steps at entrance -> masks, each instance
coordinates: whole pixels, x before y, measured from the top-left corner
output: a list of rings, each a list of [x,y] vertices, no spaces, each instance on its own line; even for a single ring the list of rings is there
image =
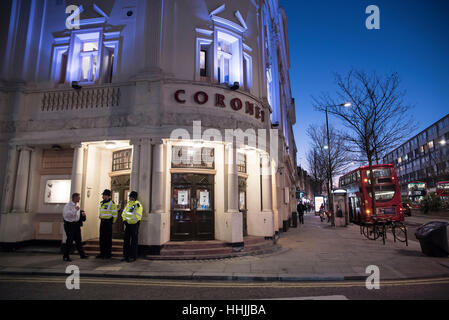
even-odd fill
[[[272,240],[265,240],[264,237],[256,237],[250,236],[244,238],[244,247],[234,247],[224,242],[215,240],[207,241],[168,242],[162,248],[159,256],[147,255],[146,258],[153,260],[192,260],[215,259],[235,257],[248,255],[270,253],[278,250],[280,247],[274,244]]]
[[[86,254],[93,256],[99,255],[100,253],[100,248],[99,239],[94,239],[86,242],[83,246],[84,250],[85,250]],[[112,242],[112,257],[122,257],[123,255],[123,240],[113,239]]]

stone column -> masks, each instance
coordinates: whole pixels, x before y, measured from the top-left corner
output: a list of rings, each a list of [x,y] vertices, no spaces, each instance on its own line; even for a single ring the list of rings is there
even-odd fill
[[[272,203],[272,181],[271,168],[270,159],[268,155],[267,156],[263,156],[261,157],[261,161],[262,191],[262,211],[267,211],[272,212],[273,208]]]
[[[239,210],[238,203],[238,180],[237,157],[237,149],[235,143],[226,146],[227,175],[227,210],[225,214],[226,240],[227,241],[233,244],[243,244],[243,225],[242,214]]]
[[[82,187],[82,183],[84,164],[84,154],[85,146],[81,144],[75,144],[77,145],[72,145],[72,148],[74,148],[74,153],[72,170],[71,181],[71,194],[76,193],[74,192],[82,194],[81,193]]]
[[[150,211],[151,184],[151,180],[152,172],[151,174],[152,156],[152,147],[150,143],[149,139],[142,139],[140,146],[140,149],[138,153],[139,158],[138,169],[138,189],[132,189],[138,192],[139,196],[139,201],[142,203],[144,216],[147,216]],[[134,166],[134,159],[133,164]]]
[[[18,155],[19,153],[16,145],[11,145],[9,148],[6,173],[5,174],[5,181],[2,200],[1,213],[8,213],[11,211],[14,192],[14,188],[16,177],[18,161]]]
[[[20,153],[19,157],[19,161],[17,171],[17,175],[14,195],[13,208],[13,212],[17,213],[21,213],[25,212],[26,206],[28,189],[29,181],[30,167],[31,153],[32,149],[26,146],[22,146],[18,148]]]
[[[140,157],[140,152],[141,144],[140,146],[141,141],[139,140],[134,140],[129,144],[133,145],[132,162],[132,167],[130,185],[130,189],[133,190],[139,190],[139,177]]]
[[[229,145],[226,147],[227,167],[227,173],[228,185],[227,192],[228,190],[227,205],[227,213],[235,212],[239,212],[238,208],[238,179],[237,156],[237,151],[234,145]]]
[[[158,141],[153,145],[149,142],[142,145],[140,170],[144,170],[140,175],[140,187],[142,190],[142,176],[148,181],[148,188],[151,199],[151,208],[144,210],[149,213],[143,220],[140,228],[142,237],[139,234],[139,244],[148,246],[152,252],[159,252],[162,244],[169,240],[169,217],[165,207],[165,168],[164,145],[162,141]],[[143,169],[142,165],[146,166],[147,169]],[[151,191],[149,183],[151,180]]]
[[[162,143],[158,143],[153,146],[153,159],[152,182],[152,204],[151,213],[165,213],[165,199],[164,168],[164,156],[163,149],[164,145]]]

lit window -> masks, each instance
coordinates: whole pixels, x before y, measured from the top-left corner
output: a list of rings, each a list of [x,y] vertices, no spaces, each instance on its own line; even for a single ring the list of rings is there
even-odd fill
[[[273,86],[272,71],[270,66],[266,71],[267,85],[267,96],[268,102],[270,105],[273,110],[273,100],[272,96],[273,92]]]
[[[55,47],[53,55],[52,78],[59,83],[77,81],[83,84],[89,84],[99,82],[108,83],[112,82],[112,78],[116,61],[119,40],[112,40],[102,41],[102,29],[95,29],[87,31],[74,31],[66,45]],[[58,38],[58,42],[63,41]]]
[[[250,90],[252,86],[252,61],[251,56],[247,55],[249,54],[244,53],[243,64],[243,77],[244,87],[246,90]]]
[[[221,83],[232,84],[236,82],[242,83],[242,49],[241,39],[228,33],[220,31],[217,31],[217,76],[217,80]]]
[[[207,76],[207,67],[206,69],[207,63],[207,51],[203,49],[200,52],[200,75],[203,77]]]
[[[196,80],[201,81],[209,81],[211,76],[211,56],[212,50],[210,50],[211,44],[212,44],[212,40],[200,38],[197,38],[197,45],[196,68]]]

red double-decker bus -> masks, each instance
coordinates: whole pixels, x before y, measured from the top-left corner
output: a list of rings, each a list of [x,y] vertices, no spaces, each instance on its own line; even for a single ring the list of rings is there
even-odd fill
[[[365,166],[361,167],[346,174],[341,177],[339,182],[340,188],[346,189],[348,198],[348,203],[350,222],[360,223],[372,220],[373,215],[379,218],[391,219],[393,221],[404,221],[404,216],[401,204],[401,195],[397,176],[393,164],[381,164],[379,165],[373,165],[373,180],[375,193],[376,207],[376,212],[372,213],[371,182],[369,178],[369,167]]]
[[[449,196],[449,181],[441,181],[436,183],[436,193],[444,200],[448,200]]]
[[[412,207],[418,209],[420,208],[420,204],[424,197],[427,193],[427,183],[420,181],[416,181],[408,183],[407,188],[407,193],[408,197],[412,203]]]

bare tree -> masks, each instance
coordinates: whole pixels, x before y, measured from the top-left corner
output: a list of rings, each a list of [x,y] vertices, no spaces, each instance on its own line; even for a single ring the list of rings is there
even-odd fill
[[[320,158],[316,150],[314,149],[310,149],[307,153],[306,157],[309,169],[310,174],[314,181],[315,181],[319,184],[320,188],[320,193],[322,193],[322,185],[325,180],[326,180],[325,173],[323,166],[323,164],[320,160]]]
[[[397,73],[392,73],[382,77],[378,76],[375,72],[368,74],[362,71],[351,70],[346,76],[335,74],[338,90],[335,97],[326,94],[314,99],[315,109],[325,112],[326,106],[329,113],[342,120],[347,130],[344,137],[349,147],[347,151],[354,154],[369,165],[370,173],[370,181],[374,181],[372,166],[374,162],[378,163],[387,152],[397,147],[412,133],[416,126],[412,118],[411,106],[404,103],[405,92],[399,89],[400,81]],[[372,206],[373,214],[375,211],[375,196],[374,183],[371,183]],[[343,101],[351,103],[350,107],[341,106]]]
[[[330,200],[333,182],[329,180],[329,177],[338,175],[344,172],[348,167],[350,160],[346,151],[344,136],[336,129],[332,126],[329,128],[330,146],[328,146],[327,139],[326,125],[316,126],[310,125],[307,130],[307,134],[311,140],[311,148],[307,156],[309,166],[313,177],[318,181],[324,182],[327,179],[327,189],[328,197]],[[330,150],[330,165],[328,154]],[[332,222],[334,222],[334,215],[332,215]],[[334,210],[329,207],[330,212]]]

